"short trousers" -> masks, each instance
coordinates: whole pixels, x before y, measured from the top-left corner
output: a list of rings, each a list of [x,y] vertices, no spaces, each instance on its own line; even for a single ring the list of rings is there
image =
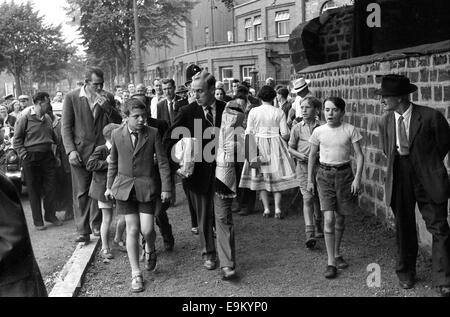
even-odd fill
[[[98,208],[101,209],[112,209],[113,207],[113,202],[111,201],[104,202],[102,201],[98,201]]]
[[[335,211],[342,215],[352,215],[357,209],[357,197],[352,195],[351,190],[351,186],[354,179],[353,172],[351,166],[342,170],[330,169],[326,169],[319,165],[316,178],[317,182],[317,187],[322,211]]]
[[[119,215],[125,215],[138,214],[140,213],[154,215],[156,208],[156,200],[149,202],[139,202],[136,197],[136,193],[134,187],[130,193],[129,197],[127,201],[116,200],[116,207]]]
[[[303,198],[306,199],[310,199],[314,197],[313,193],[312,192],[307,190],[308,178],[308,163],[301,162],[297,162],[296,167],[296,178],[298,179],[299,183],[300,190]]]

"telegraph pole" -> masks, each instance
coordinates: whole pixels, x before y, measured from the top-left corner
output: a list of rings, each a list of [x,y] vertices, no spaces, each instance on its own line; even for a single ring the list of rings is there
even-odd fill
[[[140,36],[139,22],[138,15],[137,0],[133,0],[134,21],[135,27],[135,36],[136,60],[137,80],[139,81],[134,84],[143,83],[143,78],[141,66],[142,63],[141,58]]]

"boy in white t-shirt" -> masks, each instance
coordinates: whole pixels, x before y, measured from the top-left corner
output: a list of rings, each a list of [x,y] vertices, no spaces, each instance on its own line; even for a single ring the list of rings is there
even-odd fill
[[[324,214],[325,222],[324,230],[328,261],[325,278],[334,278],[337,274],[337,268],[342,269],[349,266],[340,253],[340,246],[345,226],[345,216],[353,213],[356,209],[354,204],[361,187],[361,179],[364,162],[364,158],[360,144],[362,137],[356,128],[352,125],[342,122],[345,111],[345,101],[338,97],[329,97],[324,104],[324,114],[327,124],[317,127],[312,134],[310,140],[311,145],[308,168],[308,190],[314,190],[313,173],[316,162],[316,158],[320,147],[320,162],[316,178],[321,208]],[[353,176],[350,157],[352,148],[354,149],[357,163],[356,177]]]

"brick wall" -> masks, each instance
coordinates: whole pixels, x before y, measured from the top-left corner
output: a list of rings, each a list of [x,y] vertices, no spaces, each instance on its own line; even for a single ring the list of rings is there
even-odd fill
[[[321,28],[319,37],[327,63],[328,62],[336,61],[352,57],[352,45],[353,11],[353,7],[345,7],[337,10],[337,11]]]
[[[379,134],[377,129],[379,120],[383,112],[380,102],[374,91],[380,87],[381,78],[376,76],[391,73],[407,75],[419,88],[417,92],[412,95],[412,102],[432,107],[442,112],[450,122],[450,40],[433,44],[425,45],[331,63],[321,65],[311,66],[303,70],[298,74],[311,80],[311,91],[322,100],[329,96],[340,96],[347,102],[346,121],[358,127],[363,137],[362,147],[365,158],[365,164],[362,179],[365,193],[359,198],[362,209],[392,223],[393,217],[391,210],[386,207],[384,201],[384,185],[386,173],[386,161],[381,151]],[[427,240],[423,223],[418,223],[422,231],[422,240]],[[450,171],[449,159],[446,159],[447,167]]]

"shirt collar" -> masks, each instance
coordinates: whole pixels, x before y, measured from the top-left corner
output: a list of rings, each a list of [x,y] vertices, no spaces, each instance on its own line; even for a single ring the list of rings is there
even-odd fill
[[[105,144],[108,150],[111,150],[112,146],[112,145],[107,139]]]
[[[33,105],[30,110],[30,114],[31,116],[35,115],[37,118],[37,112],[36,114],[35,110]],[[44,118],[45,114],[43,115],[39,118],[40,119]]]
[[[320,125],[320,121],[316,119],[314,120],[314,124],[313,126],[315,127],[319,125]],[[300,121],[300,124],[303,126],[307,125],[306,124],[306,122],[307,121],[304,120]]]
[[[403,118],[409,118],[407,117],[411,116],[412,110],[412,104],[410,104],[408,108],[402,115],[396,111],[394,112],[395,114],[396,119],[397,119],[401,116],[403,116]]]
[[[86,86],[85,84],[82,88],[81,86],[80,93],[80,98],[83,97],[88,98],[86,91]]]
[[[211,107],[211,110],[214,111],[216,107],[216,103],[215,101],[210,105],[208,106]],[[202,108],[205,112],[207,110],[207,106],[202,106]]]

